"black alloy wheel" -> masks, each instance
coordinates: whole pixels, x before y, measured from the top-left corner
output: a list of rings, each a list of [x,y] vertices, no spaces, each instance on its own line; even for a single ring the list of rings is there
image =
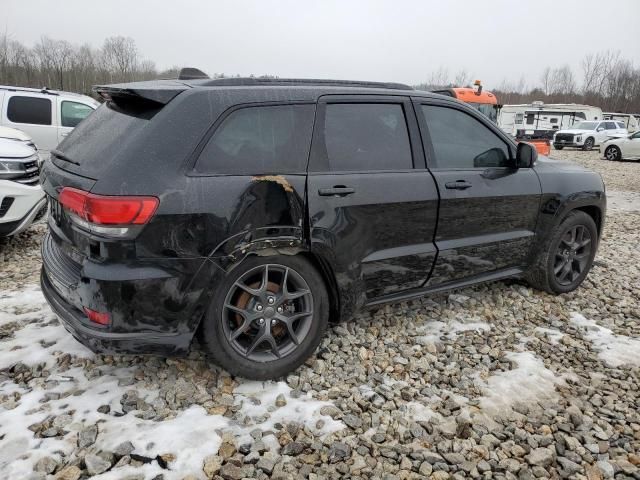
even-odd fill
[[[560,285],[569,286],[578,279],[589,266],[593,244],[590,231],[583,225],[573,225],[563,234],[559,243],[555,254],[554,273],[556,280]]]
[[[251,361],[264,362],[283,358],[292,353],[309,333],[313,319],[313,297],[310,287],[300,274],[288,266],[276,264],[264,264],[247,271],[229,289],[222,308],[222,326],[226,339],[236,352]]]

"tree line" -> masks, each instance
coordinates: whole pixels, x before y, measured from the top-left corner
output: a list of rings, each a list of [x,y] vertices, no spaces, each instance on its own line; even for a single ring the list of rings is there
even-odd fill
[[[143,57],[132,38],[120,36],[107,37],[100,48],[96,48],[88,44],[77,45],[67,41],[54,39],[44,36],[34,45],[30,47],[5,35],[0,37],[0,84],[40,88],[44,87],[89,94],[93,85],[166,78],[177,78],[179,67],[158,71],[154,62]],[[567,65],[545,68],[538,79],[532,83],[523,77],[517,82],[505,80],[492,90],[501,104],[528,103],[538,100],[548,103],[581,103],[598,106],[605,111],[640,113],[640,68],[636,68],[630,60],[623,58],[620,52],[604,51],[584,56],[578,75]],[[464,69],[450,76],[448,69],[441,67],[431,73],[426,81],[415,88],[430,90],[438,88],[469,85],[474,78]],[[224,74],[213,74],[214,78],[224,77]]]
[[[599,107],[606,112],[640,113],[640,68],[636,68],[631,61],[622,57],[621,53],[608,50],[587,55],[581,61],[579,74],[575,73],[568,64],[558,67],[546,67],[536,81],[528,82],[523,76],[517,81],[503,80],[497,87],[489,89],[496,94],[500,104],[526,104],[538,100],[548,103],[580,103]],[[426,81],[416,87],[420,89],[430,90],[447,87],[468,86],[473,79],[466,70],[459,71],[452,76],[444,66],[432,72]]]

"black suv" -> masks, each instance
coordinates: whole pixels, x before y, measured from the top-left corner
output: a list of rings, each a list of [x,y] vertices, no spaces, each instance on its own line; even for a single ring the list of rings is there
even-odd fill
[[[330,320],[349,319],[361,308],[507,277],[523,277],[535,287],[554,293],[571,292],[585,279],[595,255],[605,214],[605,191],[601,176],[573,164],[539,158],[531,145],[514,142],[481,114],[455,99],[396,84],[313,80],[201,79],[132,83],[95,88],[106,101],[62,142],[43,169],[43,186],[51,203],[48,234],[43,245],[42,290],[69,332],[94,351],[171,354],[187,351],[196,332],[210,355],[232,374],[258,379],[279,377],[299,366],[316,348]]]

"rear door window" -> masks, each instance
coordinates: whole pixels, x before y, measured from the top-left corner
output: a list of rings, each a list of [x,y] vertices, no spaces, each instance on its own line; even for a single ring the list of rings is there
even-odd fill
[[[203,149],[196,164],[196,172],[206,174],[250,175],[268,173],[288,173],[305,172],[313,124],[315,105],[279,105],[246,107],[233,111],[221,123]]]
[[[464,169],[498,167],[505,167],[510,165],[510,151],[505,141],[480,121],[469,114],[453,108],[429,105],[422,105],[422,110],[429,133],[434,152],[433,167],[440,169]]]
[[[61,106],[61,125],[64,127],[75,127],[94,110],[92,108],[82,103],[70,101],[62,101]]]
[[[413,169],[413,160],[406,120],[402,104],[386,103],[331,103],[326,105],[323,129],[324,144],[326,159],[326,167],[330,171],[374,171]]]
[[[52,125],[52,103],[50,99],[46,98],[35,97],[14,95],[9,98],[7,109],[7,117],[11,122],[16,123],[39,125]]]

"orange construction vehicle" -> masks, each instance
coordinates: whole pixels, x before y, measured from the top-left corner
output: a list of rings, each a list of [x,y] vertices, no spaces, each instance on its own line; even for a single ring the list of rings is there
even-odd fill
[[[473,87],[456,87],[439,90],[435,90],[434,93],[438,93],[456,98],[468,104],[482,113],[495,123],[497,123],[497,119],[500,108],[496,97],[492,92],[484,91],[480,81],[476,80]]]
[[[497,98],[492,92],[484,91],[480,80],[476,80],[473,87],[455,87],[438,90],[434,90],[434,93],[438,93],[456,98],[468,104],[486,116],[493,122],[497,124],[498,114],[500,110],[501,106],[498,102]],[[530,135],[520,138],[516,136],[516,141],[525,141],[534,145],[538,152],[543,155],[549,155],[550,151],[550,140],[547,138],[534,138]]]

